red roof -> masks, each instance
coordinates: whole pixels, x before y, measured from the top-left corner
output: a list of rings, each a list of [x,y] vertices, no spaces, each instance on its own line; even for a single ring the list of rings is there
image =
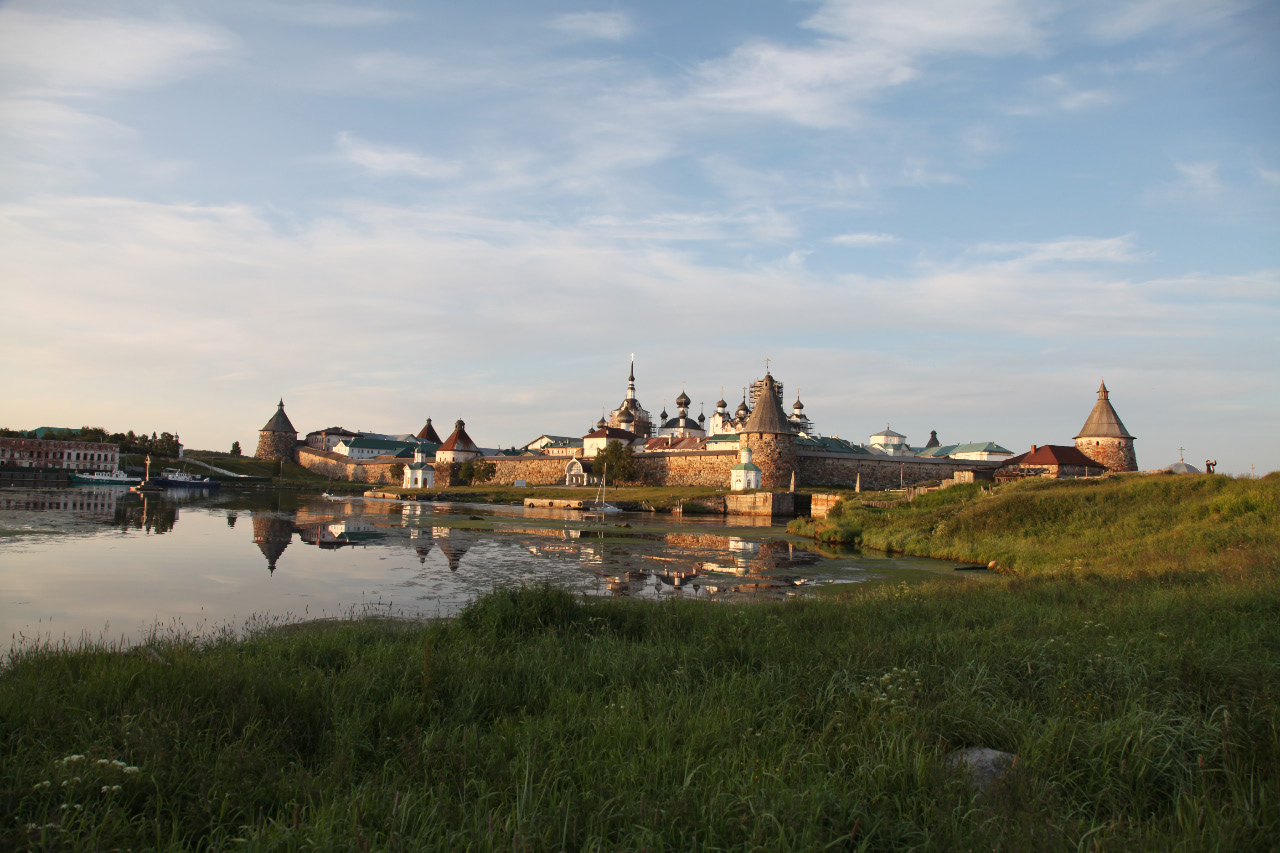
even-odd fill
[[[479,452],[479,448],[470,438],[465,431],[465,424],[460,418],[456,423],[455,429],[439,448],[437,452],[442,451],[460,451]]]
[[[602,438],[623,440],[629,442],[634,441],[637,437],[635,433],[629,431],[611,427],[606,427],[594,431],[587,434],[584,438]]]
[[[1044,445],[1036,448],[1032,451],[1011,458],[1004,462],[1006,466],[1018,465],[1035,466],[1058,466],[1065,465],[1084,466],[1096,468],[1105,468],[1102,464],[1088,457],[1074,446],[1064,446]]]

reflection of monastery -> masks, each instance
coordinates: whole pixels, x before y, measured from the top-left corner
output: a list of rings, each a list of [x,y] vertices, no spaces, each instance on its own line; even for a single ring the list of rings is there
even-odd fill
[[[1137,471],[1133,442],[1109,402],[1105,385],[1100,389],[1098,403],[1072,447],[1035,448],[1019,457],[993,441],[944,445],[934,430],[924,447],[915,447],[888,426],[862,443],[820,433],[797,394],[787,413],[783,385],[769,372],[743,389],[741,401],[732,411],[724,398],[718,399],[713,414],[691,414],[692,399],[683,390],[675,399],[675,414],[663,410],[655,420],[638,399],[633,359],[623,400],[580,436],[540,435],[519,449],[483,450],[471,439],[462,420],[455,421],[453,432],[441,440],[429,418],[419,432],[394,435],[352,432],[336,426],[311,433],[301,443],[282,406],[260,433],[259,458],[290,457],[317,473],[354,481],[431,488],[458,485],[461,466],[481,459],[494,467],[493,484],[592,485],[598,479],[593,460],[612,441],[631,448],[639,481],[649,485],[778,490],[798,486],[887,489],[929,481],[975,477],[989,480],[999,468],[1006,475],[1090,476],[1109,471]]]

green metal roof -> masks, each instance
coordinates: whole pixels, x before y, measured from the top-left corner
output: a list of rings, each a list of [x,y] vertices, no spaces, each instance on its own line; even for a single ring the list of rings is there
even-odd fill
[[[745,471],[750,472],[752,471],[759,472],[762,470],[753,463],[745,462],[741,462],[731,468],[731,471]]]

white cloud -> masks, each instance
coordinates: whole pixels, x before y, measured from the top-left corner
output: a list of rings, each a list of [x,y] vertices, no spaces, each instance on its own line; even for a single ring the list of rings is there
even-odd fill
[[[1263,182],[1272,186],[1280,186],[1280,170],[1275,170],[1259,167],[1257,171],[1259,176]]]
[[[1200,161],[1184,162],[1174,160],[1173,165],[1178,178],[1150,190],[1146,194],[1146,200],[1151,203],[1170,202],[1198,202],[1218,196],[1224,189],[1218,174],[1220,164],[1215,161]]]
[[[549,24],[552,28],[577,38],[619,41],[633,33],[633,25],[628,16],[620,12],[582,12],[561,14],[553,19]]]
[[[373,173],[384,176],[406,175],[433,180],[438,180],[456,177],[461,171],[459,164],[424,155],[404,149],[377,145],[361,140],[344,131],[337,136],[337,146],[340,158]]]
[[[838,235],[831,238],[829,242],[852,247],[869,247],[890,244],[900,242],[900,238],[891,234],[880,232],[861,232]]]
[[[0,76],[6,88],[27,97],[76,96],[161,85],[225,59],[235,51],[239,42],[228,31],[214,25],[171,19],[153,19],[137,17],[77,17],[9,8],[0,8]]]
[[[1091,238],[1071,237],[1041,242],[1005,243],[990,243],[977,245],[972,250],[973,254],[1008,256],[1008,260],[1021,264],[1039,264],[1049,262],[1087,262],[1126,263],[1140,260],[1144,256],[1134,250],[1135,234],[1128,234],[1110,238]]]
[[[1246,5],[1236,0],[1131,0],[1127,2],[1108,1],[1098,5],[1092,27],[1093,34],[1104,41],[1122,41],[1140,37],[1156,29],[1170,27],[1183,32],[1200,32],[1240,12]]]
[[[923,63],[932,57],[951,54],[990,56],[1007,56],[1039,51],[1043,38],[1035,9],[1011,0],[980,0],[957,5],[937,0],[906,2],[875,0],[856,3],[827,2],[803,24],[819,35],[814,44],[796,47],[760,40],[741,45],[725,58],[705,62],[697,69],[694,98],[700,105],[741,112],[773,114],[801,124],[824,128],[849,123],[858,116],[858,105],[885,91],[919,77]]]
[[[246,6],[249,10],[288,22],[319,27],[342,28],[355,28],[380,26],[409,18],[407,13],[387,8],[364,4],[358,5],[336,2],[320,2],[309,0],[305,3],[282,3],[254,0]]]

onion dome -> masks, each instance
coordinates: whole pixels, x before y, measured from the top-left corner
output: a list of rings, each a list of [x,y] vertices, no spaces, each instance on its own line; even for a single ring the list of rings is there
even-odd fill
[[[684,391],[682,391],[675,401],[677,406],[686,408],[690,405],[691,401],[690,399]]]
[[[705,423],[706,419],[705,413],[700,413],[698,417],[698,420],[700,424],[701,424]]]
[[[796,400],[792,407],[794,411],[799,412],[803,410],[804,406],[797,395]]]
[[[603,416],[596,422],[595,427],[597,430],[604,429],[607,425],[606,421]]]
[[[623,424],[631,424],[636,420],[629,410],[624,408],[618,418],[619,422]]]
[[[722,398],[716,402],[716,406],[718,410],[722,410],[727,408],[727,402]]]
[[[740,418],[748,415],[749,411],[744,397],[743,401],[739,405],[736,410],[735,415]]]
[[[668,418],[668,414],[664,405],[664,407],[660,414],[660,420],[665,422]]]

